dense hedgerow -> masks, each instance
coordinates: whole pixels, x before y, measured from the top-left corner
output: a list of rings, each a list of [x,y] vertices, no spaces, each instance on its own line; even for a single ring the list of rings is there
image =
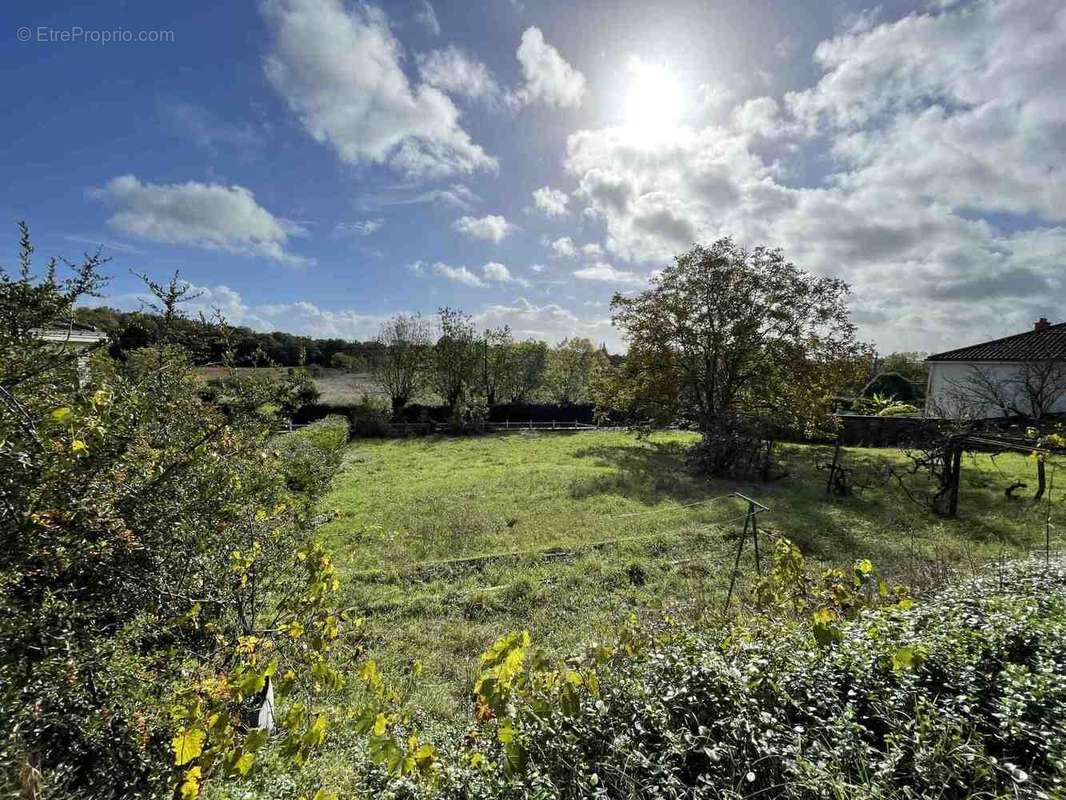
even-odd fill
[[[518,687],[495,712],[480,705],[475,747],[442,764],[436,784],[373,780],[363,789],[401,798],[415,795],[462,798],[547,797],[785,797],[789,798],[1002,797],[1062,797],[1066,784],[1066,567],[1033,562],[1011,565],[984,578],[955,584],[927,603],[869,610],[842,624],[829,645],[817,644],[809,625],[756,620],[713,636],[670,627],[653,634],[630,630],[615,649],[598,648],[537,680],[515,680],[538,671],[537,657],[516,637],[486,654],[482,681],[508,678]],[[481,693],[491,696],[497,687],[481,684]]]

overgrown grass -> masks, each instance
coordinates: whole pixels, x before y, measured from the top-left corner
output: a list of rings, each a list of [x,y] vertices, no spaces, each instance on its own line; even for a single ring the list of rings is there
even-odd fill
[[[847,450],[846,458],[870,487],[849,498],[826,498],[824,473],[814,465],[830,457],[830,449],[795,445],[780,448],[789,476],[769,484],[708,481],[688,474],[683,455],[692,435],[660,433],[643,442],[618,431],[567,434],[525,433],[466,439],[439,438],[356,442],[349,447],[345,466],[322,505],[337,514],[323,529],[345,577],[346,605],[366,619],[366,646],[390,673],[422,713],[435,720],[455,719],[469,712],[468,694],[479,653],[505,631],[528,628],[537,642],[561,654],[606,635],[631,613],[644,617],[667,613],[692,622],[713,621],[721,609],[746,505],[730,493],[740,490],[772,509],[759,517],[760,532],[788,535],[814,561],[838,564],[869,556],[888,577],[922,587],[952,570],[973,570],[989,560],[1026,554],[1043,545],[1046,504],[1004,498],[1003,489],[1016,478],[1032,480],[1035,465],[1019,456],[980,457],[965,462],[959,519],[943,520],[910,502],[884,470],[905,462],[899,451]],[[742,560],[742,590],[754,570],[749,549]],[[1055,490],[1053,524],[1064,516],[1057,507],[1066,476]],[[418,681],[403,678],[417,660],[424,671]],[[684,505],[721,497],[706,505]]]

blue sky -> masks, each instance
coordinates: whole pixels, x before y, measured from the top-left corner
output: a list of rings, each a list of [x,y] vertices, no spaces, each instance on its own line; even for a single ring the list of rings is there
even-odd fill
[[[40,254],[74,257],[100,243],[111,257],[109,302],[136,308],[139,288],[131,269],[162,278],[177,269],[234,323],[325,336],[368,338],[389,314],[458,305],[485,325],[510,324],[519,336],[585,336],[621,348],[606,306],[613,291],[636,291],[678,251],[722,235],[781,247],[799,266],[850,281],[861,334],[881,347],[936,350],[1025,329],[1040,315],[1059,321],[1066,254],[1066,104],[1058,87],[1066,68],[1066,8],[1043,0],[914,3],[666,2],[401,1],[370,5],[328,0],[271,0],[260,3],[6,3],[2,15],[0,60],[8,93],[3,108],[0,217],[12,226],[3,251],[12,262],[16,220],[30,222]]]

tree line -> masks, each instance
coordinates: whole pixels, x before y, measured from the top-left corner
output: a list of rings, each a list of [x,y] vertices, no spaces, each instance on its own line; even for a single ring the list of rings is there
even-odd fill
[[[376,342],[378,346],[370,360],[370,369],[385,394],[389,397],[393,413],[397,413],[423,393],[434,391],[451,410],[497,405],[501,403],[523,404],[546,400],[563,406],[589,402],[591,387],[597,375],[610,366],[611,360],[604,346],[597,347],[587,338],[567,338],[553,347],[539,340],[516,341],[508,326],[478,330],[472,317],[456,309],[443,307],[434,320],[418,315],[398,315],[383,324]]]
[[[229,355],[237,366],[253,366],[267,363],[284,367],[317,366],[361,372],[380,346],[374,341],[363,342],[332,338],[314,338],[279,331],[261,332],[242,326],[227,326],[225,335],[220,326],[207,319],[186,317],[168,320],[150,310],[123,312],[107,306],[80,309],[75,312],[78,322],[91,325],[108,334],[112,340],[112,355],[121,358],[136,350],[157,345],[165,336],[187,352],[195,365],[220,364]]]

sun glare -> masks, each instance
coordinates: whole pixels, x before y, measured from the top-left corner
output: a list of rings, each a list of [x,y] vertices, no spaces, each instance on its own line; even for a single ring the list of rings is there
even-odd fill
[[[626,131],[635,138],[642,141],[657,140],[669,135],[680,125],[683,109],[682,89],[673,74],[664,66],[653,64],[634,58],[629,65],[630,76],[626,99]]]

